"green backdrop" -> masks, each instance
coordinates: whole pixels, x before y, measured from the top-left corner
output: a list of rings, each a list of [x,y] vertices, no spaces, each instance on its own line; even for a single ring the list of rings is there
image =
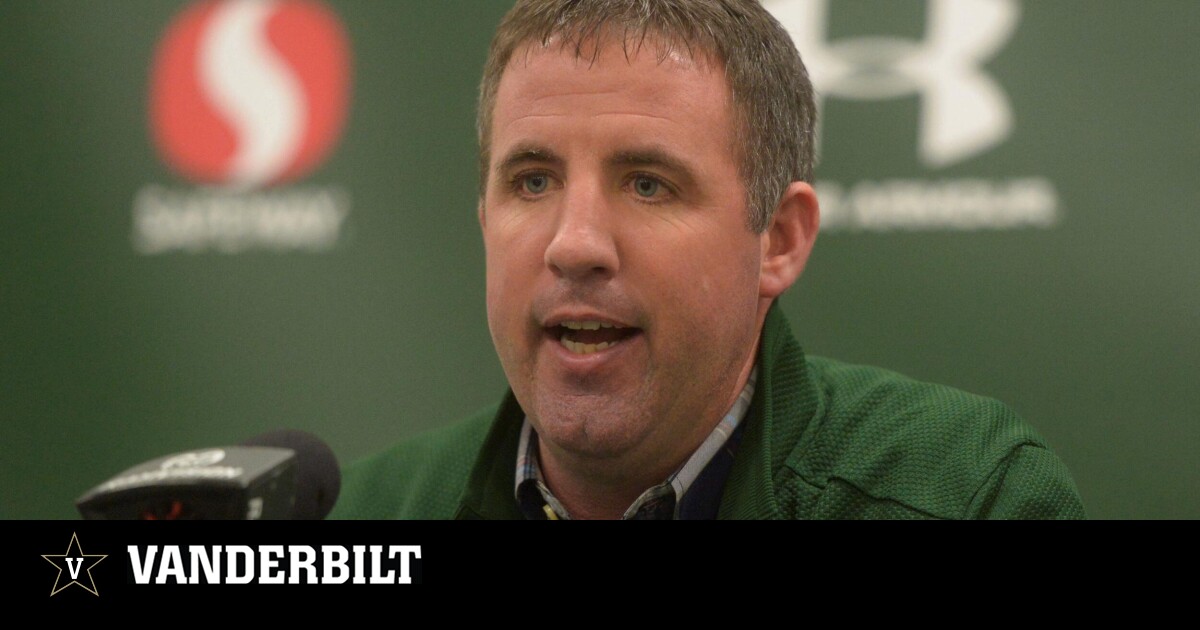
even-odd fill
[[[347,461],[496,401],[506,386],[484,320],[482,247],[475,216],[474,97],[488,41],[506,1],[334,2],[300,5],[272,36],[307,38],[305,15],[322,14],[344,33],[349,50],[347,105],[330,149],[298,180],[212,186],[180,172],[158,147],[152,108],[155,64],[170,26],[185,10],[251,14],[252,9],[190,2],[33,0],[0,2],[0,518],[73,518],[73,500],[86,489],[131,465],[178,449],[231,443],[281,425],[314,431]],[[803,279],[782,301],[808,352],[884,367],[1005,400],[1034,425],[1072,469],[1091,516],[1106,518],[1196,518],[1200,435],[1200,259],[1192,245],[1200,234],[1200,126],[1197,122],[1200,4],[1186,0],[910,0],[846,1],[775,0],[768,5],[796,35],[822,95],[822,161],[818,171],[826,228]],[[281,68],[303,75],[311,57],[250,57],[246,93],[270,95]],[[232,47],[247,36],[231,17],[222,30],[200,22],[200,35],[227,34]],[[285,105],[304,101],[304,92],[275,91]],[[218,64],[214,80],[243,71]],[[306,45],[320,52],[329,39],[318,34]]]

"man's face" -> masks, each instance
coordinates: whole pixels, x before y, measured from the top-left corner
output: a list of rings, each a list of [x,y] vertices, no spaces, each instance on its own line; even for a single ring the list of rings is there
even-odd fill
[[[554,43],[517,51],[500,81],[493,114],[490,171],[480,215],[487,257],[487,304],[491,334],[513,391],[553,457],[665,468],[664,476],[694,450],[733,403],[753,363],[755,342],[769,300],[760,299],[759,280],[764,240],[747,228],[746,192],[738,172],[729,91],[721,65],[674,54],[659,61],[655,42],[649,39],[639,51],[608,40],[593,63]]]

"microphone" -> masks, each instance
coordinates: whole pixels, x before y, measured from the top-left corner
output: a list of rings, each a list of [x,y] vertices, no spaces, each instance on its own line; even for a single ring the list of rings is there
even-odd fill
[[[90,490],[75,502],[85,520],[320,520],[332,510],[340,490],[340,468],[330,447],[314,435],[299,430],[277,430],[253,437],[239,445],[182,452],[155,459],[132,468]]]

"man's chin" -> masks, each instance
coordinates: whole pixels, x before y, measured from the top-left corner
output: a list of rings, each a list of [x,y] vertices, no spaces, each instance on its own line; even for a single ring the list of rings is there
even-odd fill
[[[640,416],[623,405],[615,404],[609,397],[593,396],[576,396],[566,400],[543,401],[539,406],[537,416],[530,412],[530,420],[542,441],[555,454],[581,460],[617,460],[627,455],[646,440],[647,426]]]

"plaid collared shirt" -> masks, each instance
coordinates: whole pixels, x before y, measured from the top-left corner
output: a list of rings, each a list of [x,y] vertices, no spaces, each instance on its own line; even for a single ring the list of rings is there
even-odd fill
[[[732,467],[732,460],[740,439],[741,422],[747,412],[755,390],[757,371],[756,365],[732,407],[691,457],[664,481],[642,493],[624,513],[623,520],[713,519],[716,515],[722,489]],[[523,423],[518,451],[515,490],[516,498],[521,510],[529,520],[570,519],[570,514],[545,484],[538,456],[538,436],[526,417]]]

